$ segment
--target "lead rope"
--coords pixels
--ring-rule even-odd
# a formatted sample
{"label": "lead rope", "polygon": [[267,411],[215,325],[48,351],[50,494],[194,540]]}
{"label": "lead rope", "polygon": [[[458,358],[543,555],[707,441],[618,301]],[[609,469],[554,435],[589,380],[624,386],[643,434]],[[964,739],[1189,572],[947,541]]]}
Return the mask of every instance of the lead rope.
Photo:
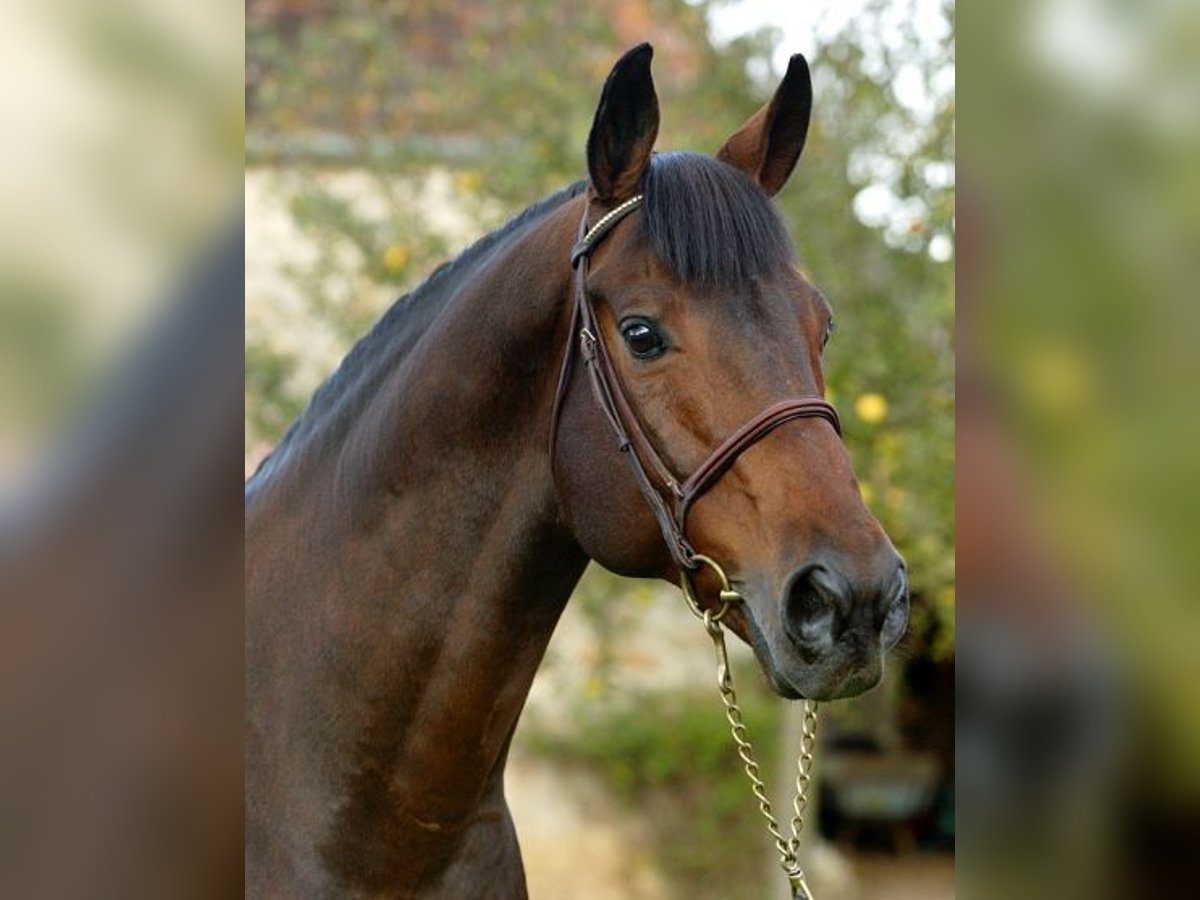
{"label": "lead rope", "polygon": [[808,699],[804,700],[804,713],[789,837],[785,838],[776,819],[755,759],[752,745],[746,735],[746,727],[733,682],[721,620],[732,603],[741,602],[742,598],[732,587],[723,569],[712,558],[696,553],[695,560],[712,568],[721,582],[720,599],[722,605],[716,613],[702,608],[697,600],[687,570],[681,575],[681,587],[690,609],[702,622],[713,643],[717,662],[717,682],[732,736],[762,817],[780,855],[780,865],[788,879],[794,900],[814,900],[797,856],[807,803],[817,726],[817,702]]}

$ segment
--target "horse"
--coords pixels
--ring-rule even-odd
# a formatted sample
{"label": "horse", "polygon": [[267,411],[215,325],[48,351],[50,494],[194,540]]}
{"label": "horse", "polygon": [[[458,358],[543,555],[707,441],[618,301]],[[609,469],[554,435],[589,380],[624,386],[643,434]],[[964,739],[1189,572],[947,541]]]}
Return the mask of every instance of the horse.
{"label": "horse", "polygon": [[773,97],[712,155],[654,151],[660,118],[647,43],[617,60],[603,87],[585,148],[588,177],[535,204],[471,247],[390,308],[327,381],[246,487],[246,872],[248,897],[526,897],[521,851],[504,796],[504,768],[514,728],[556,623],[589,558],[623,576],[690,579],[698,603],[750,645],[768,682],[784,698],[826,699],[857,694],[879,682],[883,657],[904,631],[909,598],[903,561],[860,497],[833,407],[823,400],[822,352],[831,330],[831,306],[795,265],[789,237],[771,198],[787,181],[806,141],[813,90],[806,60],[794,55]]}

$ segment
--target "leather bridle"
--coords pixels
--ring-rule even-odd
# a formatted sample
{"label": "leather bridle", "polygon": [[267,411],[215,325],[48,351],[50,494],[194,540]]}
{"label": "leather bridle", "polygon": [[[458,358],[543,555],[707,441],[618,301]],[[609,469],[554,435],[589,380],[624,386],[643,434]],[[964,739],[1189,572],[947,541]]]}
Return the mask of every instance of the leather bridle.
{"label": "leather bridle", "polygon": [[672,557],[683,573],[694,572],[703,561],[712,564],[720,573],[721,568],[693,548],[686,536],[687,515],[695,501],[715,485],[741,454],[782,424],[799,418],[824,418],[841,435],[839,416],[831,403],[816,397],[790,397],[767,407],[728,436],[688,478],[682,480],[675,475],[645,433],[622,388],[604,343],[596,312],[585,287],[590,255],[614,227],[643,203],[643,194],[630,198],[604,215],[589,229],[587,223],[587,202],[580,226],[578,240],[571,252],[575,299],[570,329],[570,338],[560,374],[551,421],[550,456],[553,467],[562,405],[570,382],[577,347],[587,369],[594,397],[641,492],[654,514]]}

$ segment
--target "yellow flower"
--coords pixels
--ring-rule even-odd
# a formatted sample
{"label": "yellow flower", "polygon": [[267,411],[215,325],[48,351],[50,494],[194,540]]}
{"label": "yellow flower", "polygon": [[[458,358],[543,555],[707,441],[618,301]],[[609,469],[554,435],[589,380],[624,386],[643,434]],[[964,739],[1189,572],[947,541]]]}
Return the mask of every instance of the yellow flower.
{"label": "yellow flower", "polygon": [[1085,362],[1068,346],[1042,348],[1034,354],[1025,368],[1028,389],[1034,400],[1051,412],[1076,410],[1086,401],[1089,387],[1089,374]]}
{"label": "yellow flower", "polygon": [[602,695],[605,690],[605,683],[603,679],[595,675],[591,675],[586,680],[583,686],[583,692],[586,697],[594,699]]}
{"label": "yellow flower", "polygon": [[402,244],[396,244],[388,247],[384,254],[383,259],[384,264],[389,270],[396,271],[403,269],[407,263],[410,257],[408,248]]}
{"label": "yellow flower", "polygon": [[482,174],[477,170],[464,170],[456,173],[455,178],[456,187],[461,191],[465,193],[473,193],[478,189],[482,182]]}
{"label": "yellow flower", "polygon": [[886,399],[879,393],[869,392],[859,396],[854,405],[855,412],[859,420],[867,424],[878,424],[887,416],[888,406]]}
{"label": "yellow flower", "polygon": [[861,496],[864,503],[869,506],[875,499],[875,491],[871,484],[864,482],[860,482],[859,487]]}

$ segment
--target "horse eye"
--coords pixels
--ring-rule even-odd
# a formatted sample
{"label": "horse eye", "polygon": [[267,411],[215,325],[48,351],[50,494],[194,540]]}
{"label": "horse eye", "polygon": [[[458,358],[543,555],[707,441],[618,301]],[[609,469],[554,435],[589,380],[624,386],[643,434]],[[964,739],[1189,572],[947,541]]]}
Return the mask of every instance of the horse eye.
{"label": "horse eye", "polygon": [[831,319],[828,325],[822,341],[821,349],[824,350],[828,344],[833,334],[836,330],[836,323]]}
{"label": "horse eye", "polygon": [[633,320],[623,325],[621,331],[622,337],[633,356],[640,359],[649,359],[656,358],[666,350],[666,344],[660,333],[649,323],[643,320]]}

